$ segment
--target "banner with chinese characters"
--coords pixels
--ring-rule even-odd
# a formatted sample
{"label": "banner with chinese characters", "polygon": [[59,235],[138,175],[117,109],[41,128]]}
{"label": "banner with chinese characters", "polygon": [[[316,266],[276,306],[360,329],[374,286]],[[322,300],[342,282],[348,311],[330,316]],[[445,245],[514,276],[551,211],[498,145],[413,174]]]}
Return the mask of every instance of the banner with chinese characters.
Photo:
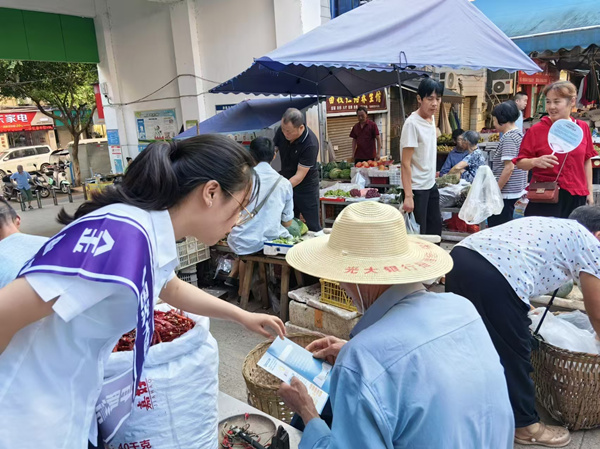
{"label": "banner with chinese characters", "polygon": [[21,131],[44,130],[52,130],[54,126],[54,123],[52,119],[40,112],[5,112],[0,114],[0,132],[14,132]]}
{"label": "banner with chinese characters", "polygon": [[333,113],[338,113],[355,112],[359,106],[364,106],[370,111],[382,111],[387,110],[385,90],[380,90],[352,98],[342,97],[328,97],[326,103],[326,109],[328,114]]}

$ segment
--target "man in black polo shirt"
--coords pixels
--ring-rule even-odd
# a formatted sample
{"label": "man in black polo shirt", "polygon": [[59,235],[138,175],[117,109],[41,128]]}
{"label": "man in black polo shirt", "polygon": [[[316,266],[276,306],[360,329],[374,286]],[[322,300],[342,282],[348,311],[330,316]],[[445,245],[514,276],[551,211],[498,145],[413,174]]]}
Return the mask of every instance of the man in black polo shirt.
{"label": "man in black polo shirt", "polygon": [[283,115],[280,128],[276,131],[274,139],[275,146],[281,157],[281,175],[288,179],[294,188],[294,213],[296,217],[303,216],[309,229],[313,231],[321,231],[319,216],[319,177],[317,169],[317,159],[319,148],[318,140],[313,132],[305,125],[303,115],[298,109],[290,108]]}

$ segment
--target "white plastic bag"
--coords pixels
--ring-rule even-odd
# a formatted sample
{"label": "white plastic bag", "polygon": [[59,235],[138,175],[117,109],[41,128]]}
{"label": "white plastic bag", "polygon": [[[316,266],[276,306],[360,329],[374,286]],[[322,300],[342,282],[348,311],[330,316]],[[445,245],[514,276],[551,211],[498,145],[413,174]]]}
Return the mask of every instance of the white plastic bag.
{"label": "white plastic bag", "polygon": [[[598,354],[598,349],[595,340],[594,334],[586,330],[579,328],[571,322],[557,317],[552,313],[548,312],[540,329],[539,333],[545,341],[557,347],[572,351],[594,354]],[[528,313],[531,320],[530,330],[535,331],[543,315],[545,308],[538,308]]]}
{"label": "white plastic bag", "polygon": [[[110,449],[141,447],[143,441],[145,446],[160,449],[182,449],[197,448],[216,449],[218,445],[218,351],[216,341],[209,332],[209,318],[187,314],[196,324],[193,329],[171,342],[161,343],[151,347],[145,360],[141,383],[137,390],[132,413],[111,441],[106,447]],[[105,380],[121,374],[131,368],[133,351],[112,353],[105,367]],[[171,308],[166,303],[155,306],[157,310],[167,311]]]}
{"label": "white plastic bag", "polygon": [[571,323],[580,329],[586,330],[592,334],[595,332],[590,320],[588,316],[579,310],[574,311],[565,313],[558,314],[557,317],[561,319]]}
{"label": "white plastic bag", "polygon": [[455,206],[460,196],[461,192],[465,187],[470,184],[466,181],[461,179],[459,183],[450,185],[439,189],[440,203],[440,208],[449,208]]}
{"label": "white plastic bag", "polygon": [[467,197],[459,213],[459,218],[471,225],[479,224],[492,215],[498,215],[503,211],[504,204],[501,192],[493,173],[489,166],[485,165],[479,167]]}
{"label": "white plastic bag", "polygon": [[355,176],[352,178],[351,183],[359,186],[358,189],[362,189],[366,188],[367,182],[367,181],[364,176],[359,172],[361,171],[357,171]]}
{"label": "white plastic bag", "polygon": [[403,213],[405,221],[407,234],[420,234],[420,225],[416,222],[413,211],[409,213]]}

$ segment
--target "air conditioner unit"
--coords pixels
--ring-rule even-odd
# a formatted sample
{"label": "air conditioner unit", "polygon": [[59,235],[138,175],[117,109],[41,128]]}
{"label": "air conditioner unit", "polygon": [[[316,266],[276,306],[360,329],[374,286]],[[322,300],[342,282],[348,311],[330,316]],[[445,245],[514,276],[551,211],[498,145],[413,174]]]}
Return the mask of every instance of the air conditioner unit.
{"label": "air conditioner unit", "polygon": [[493,92],[497,95],[509,95],[513,93],[513,84],[511,79],[497,79],[499,80],[494,80],[492,84],[492,88]]}
{"label": "air conditioner unit", "polygon": [[446,88],[453,90],[455,90],[459,88],[458,83],[458,76],[455,72],[451,71],[448,71],[440,73],[440,82],[442,82]]}

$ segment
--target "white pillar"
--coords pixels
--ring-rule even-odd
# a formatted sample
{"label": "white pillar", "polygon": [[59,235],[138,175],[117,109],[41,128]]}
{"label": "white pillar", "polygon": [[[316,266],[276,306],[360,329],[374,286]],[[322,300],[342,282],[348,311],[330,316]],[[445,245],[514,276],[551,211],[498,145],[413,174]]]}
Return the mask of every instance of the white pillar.
{"label": "white pillar", "polygon": [[205,94],[201,94],[208,89],[208,85],[202,81],[202,68],[200,56],[200,48],[198,40],[197,18],[195,0],[184,0],[178,3],[171,5],[170,10],[171,25],[172,31],[177,75],[186,75],[178,77],[179,92],[181,96],[180,101],[182,113],[182,122],[185,128],[187,122],[205,120],[206,116]]}
{"label": "white pillar", "polygon": [[118,106],[123,98],[120,85],[111,32],[111,24],[107,0],[95,0],[97,14],[94,20],[95,24],[100,60],[98,67],[100,88],[102,93],[102,100],[105,116],[105,124],[109,138],[118,135],[118,145],[109,146],[111,165],[113,173],[122,172],[126,165],[126,157],[135,157],[138,152],[137,141],[133,142],[128,141],[122,107]]}

